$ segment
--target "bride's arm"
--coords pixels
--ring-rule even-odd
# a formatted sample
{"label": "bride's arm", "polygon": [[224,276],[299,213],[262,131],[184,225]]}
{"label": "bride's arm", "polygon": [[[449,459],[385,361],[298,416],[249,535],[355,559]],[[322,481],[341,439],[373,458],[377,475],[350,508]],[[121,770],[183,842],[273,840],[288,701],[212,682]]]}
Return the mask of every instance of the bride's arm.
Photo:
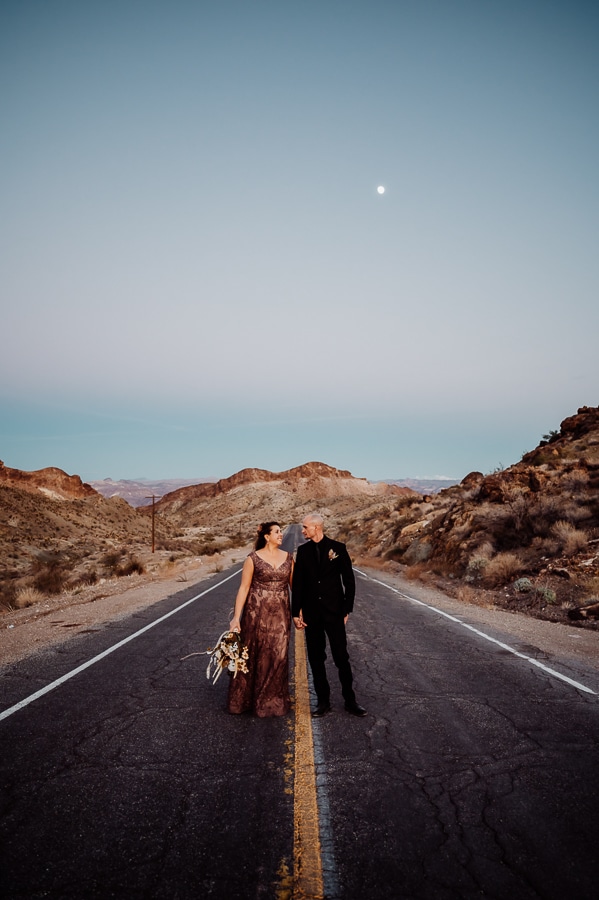
{"label": "bride's arm", "polygon": [[236,597],[233,617],[230,622],[229,630],[240,633],[240,620],[251,585],[254,569],[253,560],[248,556],[243,566],[241,583]]}

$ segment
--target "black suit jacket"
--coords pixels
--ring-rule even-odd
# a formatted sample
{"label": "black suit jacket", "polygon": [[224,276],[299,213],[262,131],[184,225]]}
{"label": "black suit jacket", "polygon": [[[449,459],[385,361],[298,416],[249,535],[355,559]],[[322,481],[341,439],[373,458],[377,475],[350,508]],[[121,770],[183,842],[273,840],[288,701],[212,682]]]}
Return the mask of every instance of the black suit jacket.
{"label": "black suit jacket", "polygon": [[297,617],[302,609],[304,621],[308,624],[320,618],[330,616],[344,616],[352,612],[355,598],[355,580],[352,564],[345,544],[331,539],[325,535],[319,543],[320,555],[320,564],[318,565],[313,541],[308,541],[298,547],[293,577],[292,598],[292,616]]}

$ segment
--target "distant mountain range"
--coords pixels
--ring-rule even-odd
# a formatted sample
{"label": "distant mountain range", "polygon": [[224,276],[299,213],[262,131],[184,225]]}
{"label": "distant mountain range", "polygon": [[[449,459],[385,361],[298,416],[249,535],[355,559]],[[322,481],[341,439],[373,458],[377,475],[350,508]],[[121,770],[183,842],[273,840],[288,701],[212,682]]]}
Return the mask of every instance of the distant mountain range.
{"label": "distant mountain range", "polygon": [[115,481],[110,478],[98,481],[89,482],[92,487],[105,498],[120,497],[125,500],[133,507],[141,507],[151,504],[153,496],[157,499],[181,488],[198,484],[218,482],[217,477],[207,476],[190,479],[173,479],[151,480],[147,479],[131,480],[121,480]]}
{"label": "distant mountain range", "polygon": [[444,489],[460,483],[459,479],[453,479],[442,477],[436,478],[423,478],[385,479],[385,483],[410,488],[416,492],[425,495],[435,494]]}

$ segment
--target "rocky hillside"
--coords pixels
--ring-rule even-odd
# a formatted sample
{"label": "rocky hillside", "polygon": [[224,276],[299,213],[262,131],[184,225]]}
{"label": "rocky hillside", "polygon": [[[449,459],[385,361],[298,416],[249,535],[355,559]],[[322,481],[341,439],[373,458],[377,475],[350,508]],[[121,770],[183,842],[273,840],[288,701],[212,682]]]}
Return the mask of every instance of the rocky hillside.
{"label": "rocky hillside", "polygon": [[135,553],[140,546],[150,547],[151,525],[122,499],[105,500],[77,478],[55,469],[41,471],[49,474],[46,482],[40,473],[21,473],[25,476],[32,474],[35,478],[0,479],[0,609],[12,607],[18,592],[28,589],[42,593],[56,593],[66,587],[92,583],[118,570],[122,575],[136,570]]}
{"label": "rocky hillside", "polygon": [[365,479],[353,477],[349,471],[339,470],[319,462],[311,462],[304,465],[278,473],[253,468],[245,469],[230,477],[211,484],[203,484],[182,488],[167,495],[155,505],[158,519],[176,524],[189,535],[207,528],[218,531],[224,529],[228,534],[239,533],[246,537],[254,533],[258,524],[265,519],[279,519],[281,523],[298,522],[309,512],[318,510],[327,517],[327,527],[334,529],[337,522],[354,510],[377,510],[380,515],[387,515],[398,498],[417,496],[412,490],[382,483],[371,483]]}
{"label": "rocky hillside", "polygon": [[7,467],[0,460],[0,486],[18,488],[31,493],[61,500],[69,500],[85,498],[97,495],[96,491],[88,484],[83,483],[78,475],[69,475],[59,468],[50,467],[35,471],[29,472]]}
{"label": "rocky hillside", "polygon": [[388,517],[368,520],[355,515],[344,522],[342,531],[355,554],[401,563],[414,577],[439,578],[462,598],[525,611],[545,618],[576,621],[599,616],[599,408],[584,408],[562,422],[559,430],[544,436],[538,447],[508,469],[485,475],[474,471],[459,484],[432,496],[400,499]]}

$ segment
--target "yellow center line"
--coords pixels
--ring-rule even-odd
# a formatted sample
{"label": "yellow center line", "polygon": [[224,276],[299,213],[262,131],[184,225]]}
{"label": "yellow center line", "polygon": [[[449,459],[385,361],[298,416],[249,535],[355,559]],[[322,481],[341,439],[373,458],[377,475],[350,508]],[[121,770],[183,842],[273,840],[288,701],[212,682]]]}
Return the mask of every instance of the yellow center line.
{"label": "yellow center line", "polygon": [[293,900],[324,900],[324,891],[314,755],[311,717],[309,699],[305,639],[303,630],[295,630],[295,774],[294,803],[294,855]]}

